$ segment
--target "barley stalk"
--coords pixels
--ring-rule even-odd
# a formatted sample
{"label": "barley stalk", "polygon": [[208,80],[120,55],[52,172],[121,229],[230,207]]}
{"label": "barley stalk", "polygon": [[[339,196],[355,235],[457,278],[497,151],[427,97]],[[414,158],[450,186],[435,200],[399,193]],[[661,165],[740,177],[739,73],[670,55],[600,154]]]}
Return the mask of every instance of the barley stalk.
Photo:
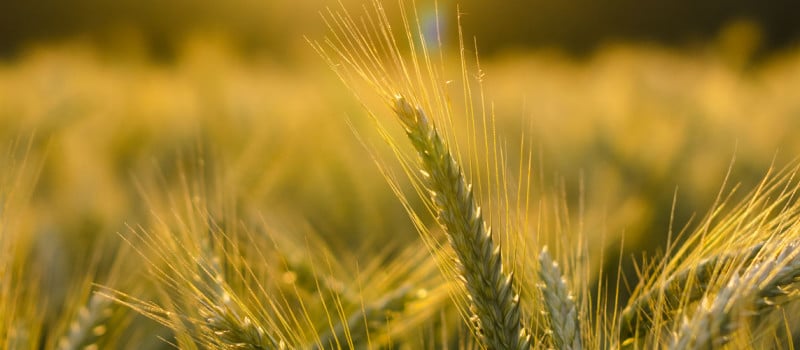
{"label": "barley stalk", "polygon": [[526,349],[530,347],[530,337],[522,324],[519,299],[513,288],[512,275],[504,271],[499,247],[492,240],[491,230],[484,221],[480,209],[474,197],[472,188],[447,146],[421,108],[415,108],[402,96],[396,96],[394,110],[405,128],[407,135],[421,158],[422,174],[437,213],[437,219],[448,234],[449,242],[456,252],[461,278],[467,290],[471,304],[472,319],[478,335],[485,346],[490,349]]}
{"label": "barley stalk", "polygon": [[575,350],[582,349],[582,343],[580,333],[580,327],[577,309],[573,295],[568,286],[557,263],[553,261],[545,246],[539,256],[539,275],[542,281],[538,286],[542,293],[543,298],[553,339],[557,349]]}

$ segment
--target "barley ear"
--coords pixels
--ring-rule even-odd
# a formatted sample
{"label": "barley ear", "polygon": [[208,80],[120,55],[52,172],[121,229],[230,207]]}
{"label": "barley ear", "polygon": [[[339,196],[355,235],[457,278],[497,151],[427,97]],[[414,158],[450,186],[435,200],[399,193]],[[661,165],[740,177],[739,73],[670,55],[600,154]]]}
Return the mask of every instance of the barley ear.
{"label": "barley ear", "polygon": [[758,280],[758,285],[755,304],[758,316],[767,313],[781,303],[780,299],[787,299],[782,302],[795,300],[799,297],[797,293],[796,283],[800,282],[800,254],[796,252],[800,245],[800,241],[795,241],[783,247],[777,259],[771,260],[764,263],[774,265],[762,274],[767,275]]}
{"label": "barley ear", "polygon": [[204,339],[206,343],[222,348],[249,349],[285,349],[287,346],[285,342],[272,336],[266,329],[247,309],[247,305],[231,294],[227,288],[220,259],[212,253],[208,244],[204,244],[203,252],[206,256],[198,260],[203,281],[198,281],[197,290],[202,291],[199,296],[200,312],[204,322],[200,324],[202,333],[198,338]]}
{"label": "barley ear", "polygon": [[800,277],[800,256],[796,251],[798,243],[793,242],[776,249],[778,256],[749,264],[743,273],[735,272],[726,285],[717,294],[712,303],[701,303],[692,320],[684,323],[672,348],[677,349],[703,349],[718,348],[729,342],[730,336],[740,327],[737,322],[741,315],[760,317],[774,309],[774,299],[780,297],[796,300],[797,295],[792,295],[791,287]]}
{"label": "barley ear", "polygon": [[337,344],[337,339],[345,339],[350,336],[356,348],[366,348],[370,345],[368,341],[368,335],[377,333],[380,327],[385,326],[389,317],[389,314],[403,312],[407,303],[413,300],[414,296],[409,285],[404,285],[386,295],[380,299],[365,306],[348,317],[346,321],[338,324],[328,331],[321,334],[317,345],[309,346],[310,349],[327,349],[333,347]]}
{"label": "barley ear", "polygon": [[538,286],[542,294],[550,329],[556,348],[573,350],[582,349],[582,343],[580,333],[580,327],[577,309],[574,298],[565,280],[557,263],[553,261],[545,246],[539,256],[539,275],[541,282]]}
{"label": "barley ear", "polygon": [[729,336],[736,329],[734,321],[736,304],[739,300],[739,292],[743,287],[748,288],[744,284],[744,279],[735,273],[726,286],[717,293],[713,300],[703,299],[691,320],[685,320],[678,333],[676,341],[671,345],[669,349],[713,349],[721,346],[728,342]]}
{"label": "barley ear", "polygon": [[205,333],[199,337],[204,338],[207,343],[224,348],[249,349],[286,349],[286,343],[274,338],[249,315],[244,315],[236,306],[236,304],[227,293],[220,296],[218,300],[213,304],[207,301],[201,302],[202,307],[201,314],[204,318],[203,330]]}
{"label": "barley ear", "polygon": [[89,299],[87,304],[79,309],[78,313],[69,326],[69,331],[59,340],[58,347],[59,350],[86,349],[97,348],[97,341],[107,333],[107,323],[113,314],[112,301],[100,295],[92,295]]}
{"label": "barley ear", "polygon": [[480,209],[462,170],[433,124],[421,108],[415,108],[402,95],[395,96],[394,110],[405,128],[407,135],[420,157],[424,184],[430,193],[431,201],[436,211],[438,222],[445,230],[458,258],[459,273],[469,295],[472,317],[471,322],[484,346],[490,349],[530,349],[530,336],[523,326],[520,314],[519,298],[513,288],[512,275],[503,270],[500,248],[493,242],[491,231],[484,221]]}
{"label": "barley ear", "polygon": [[635,337],[637,332],[647,329],[655,311],[654,308],[659,305],[676,306],[682,304],[696,301],[703,297],[709,285],[716,276],[718,271],[739,261],[744,264],[752,262],[763,248],[764,244],[757,244],[741,252],[715,255],[704,259],[690,268],[678,271],[661,283],[650,289],[644,291],[637,297],[628,303],[627,307],[620,314],[620,339],[624,341]]}

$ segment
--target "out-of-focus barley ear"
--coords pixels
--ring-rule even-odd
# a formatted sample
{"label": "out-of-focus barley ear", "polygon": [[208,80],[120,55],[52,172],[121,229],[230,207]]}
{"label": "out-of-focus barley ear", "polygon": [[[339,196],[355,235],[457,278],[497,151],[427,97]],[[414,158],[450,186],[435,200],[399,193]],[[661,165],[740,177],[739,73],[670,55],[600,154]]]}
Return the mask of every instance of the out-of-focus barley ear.
{"label": "out-of-focus barley ear", "polygon": [[472,189],[460,167],[435,127],[422,109],[414,106],[402,95],[396,95],[395,100],[395,112],[405,128],[407,135],[421,159],[420,167],[424,182],[436,211],[438,221],[445,231],[458,259],[460,276],[468,292],[473,315],[472,324],[485,346],[491,349],[526,349],[530,347],[530,336],[523,325],[519,303],[519,297],[514,288],[512,274],[504,270],[500,250],[492,239],[492,231],[484,221]]}
{"label": "out-of-focus barley ear", "polygon": [[406,285],[399,288],[381,299],[364,306],[363,308],[354,313],[344,321],[339,323],[331,329],[325,332],[320,335],[316,345],[309,347],[313,349],[325,349],[334,348],[339,340],[348,338],[346,332],[350,332],[351,341],[359,348],[365,348],[369,345],[367,337],[377,332],[387,321],[391,314],[404,312],[406,305],[414,299],[416,294],[410,286]]}
{"label": "out-of-focus barley ear", "polygon": [[568,286],[559,266],[551,257],[545,246],[539,256],[539,276],[541,281],[538,285],[542,295],[549,327],[549,331],[556,349],[563,349],[574,350],[583,349],[578,311],[573,294]]}
{"label": "out-of-focus barley ear", "polygon": [[208,331],[197,338],[205,338],[207,343],[216,345],[222,348],[253,349],[286,349],[286,343],[273,337],[266,331],[265,327],[261,325],[251,316],[242,314],[231,300],[229,294],[223,294],[217,299],[215,304],[206,304],[201,312],[201,316],[205,317],[203,327]]}
{"label": "out-of-focus barley ear", "polygon": [[32,219],[28,206],[36,185],[41,165],[40,161],[30,155],[34,138],[19,137],[12,140],[6,140],[0,144],[0,349],[38,349],[46,346],[42,342],[48,335],[45,326],[48,305],[45,301],[48,294],[43,288],[45,276],[41,262],[35,259],[36,235],[27,229],[28,220]]}
{"label": "out-of-focus barley ear", "polygon": [[[433,259],[420,247],[374,256],[355,270],[343,262],[354,257],[342,252],[335,252],[315,233],[284,232],[263,221],[254,225],[219,219],[237,216],[224,212],[214,217],[208,197],[183,195],[184,210],[171,217],[155,216],[148,227],[133,229],[124,237],[146,262],[148,276],[154,285],[154,292],[140,291],[136,296],[106,288],[104,294],[171,329],[179,346],[220,349],[343,348],[374,348],[394,344],[382,338],[396,335],[424,322],[414,317],[434,313],[418,309],[421,303],[436,310],[446,294],[440,291],[436,297],[415,298],[419,289],[437,289],[441,282]],[[171,203],[169,198],[151,201],[157,214],[170,210],[157,206]],[[388,328],[397,324],[402,323],[398,330]]]}
{"label": "out-of-focus barley ear", "polygon": [[213,255],[207,245],[204,250],[206,256],[200,258],[202,275],[207,277],[204,282],[198,284],[198,290],[203,294],[198,298],[201,308],[199,312],[203,320],[200,328],[206,332],[196,335],[197,338],[203,339],[210,344],[214,344],[222,348],[253,349],[282,349],[286,347],[285,342],[275,338],[267,332],[266,328],[246,309],[246,305],[228,291],[219,258]]}
{"label": "out-of-focus barley ear", "polygon": [[[250,305],[232,292],[221,270],[221,262],[209,251],[204,250],[192,258],[193,262],[181,261],[177,254],[169,267],[171,270],[162,272],[171,274],[170,279],[162,280],[157,279],[166,277],[155,274],[159,266],[150,266],[155,278],[164,285],[157,285],[157,294],[162,296],[159,302],[148,301],[108,287],[102,287],[99,294],[131,309],[171,329],[182,347],[187,346],[226,349],[282,349],[287,347],[286,342],[273,334],[271,331],[251,308],[256,305]],[[181,246],[168,244],[176,248]]]}
{"label": "out-of-focus barley ear", "polygon": [[98,340],[107,334],[109,325],[108,322],[114,314],[114,306],[112,300],[97,294],[93,294],[89,299],[87,305],[80,307],[76,316],[70,324],[68,333],[59,340],[58,345],[58,350],[74,350],[95,349],[99,349]]}

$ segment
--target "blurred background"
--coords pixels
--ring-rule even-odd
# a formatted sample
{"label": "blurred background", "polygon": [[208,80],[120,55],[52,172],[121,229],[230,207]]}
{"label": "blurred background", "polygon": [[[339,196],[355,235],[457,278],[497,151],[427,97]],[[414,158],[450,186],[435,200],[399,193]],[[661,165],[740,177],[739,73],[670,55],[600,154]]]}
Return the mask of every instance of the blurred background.
{"label": "blurred background", "polygon": [[[86,272],[79,262],[94,243],[146,223],[151,213],[144,194],[179,186],[187,160],[206,159],[203,167],[234,202],[242,221],[264,217],[289,231],[314,231],[335,248],[362,256],[387,244],[400,246],[418,238],[408,217],[346,122],[368,123],[359,104],[334,76],[304,38],[321,39],[326,31],[318,12],[337,3],[327,0],[285,1],[36,0],[0,2],[0,140],[9,159],[37,164],[28,178],[35,179],[29,202],[21,208],[19,232],[33,238],[31,259],[43,262],[48,293],[56,300],[65,298],[72,276]],[[800,150],[800,30],[793,1],[694,1],[647,2],[631,0],[554,2],[517,0],[500,2],[461,0],[465,35],[477,38],[488,98],[495,103],[499,136],[518,143],[520,128],[527,131],[545,178],[563,183],[570,206],[586,205],[580,213],[588,230],[614,237],[624,236],[627,255],[663,249],[676,191],[675,226],[679,228],[709,210],[735,157],[730,181],[743,184],[743,194],[763,177],[773,162],[779,168],[793,161]],[[456,56],[455,0],[439,2],[444,49]],[[422,19],[435,19],[433,3],[417,1]],[[362,5],[360,0],[341,0],[352,9]],[[397,6],[390,0],[386,6],[392,12]]]}
{"label": "blurred background", "polygon": [[[464,22],[470,34],[478,37],[483,53],[488,54],[514,49],[527,49],[546,46],[558,48],[572,53],[589,54],[606,43],[619,41],[684,46],[702,45],[714,40],[723,28],[734,22],[747,22],[757,28],[757,42],[762,50],[769,51],[791,47],[800,33],[795,16],[798,4],[787,0],[766,2],[717,0],[698,3],[688,0],[654,3],[629,0],[617,0],[601,3],[583,0],[567,2],[509,0],[500,2],[441,0],[438,7],[450,14],[458,4],[466,16]],[[111,2],[96,0],[76,0],[70,1],[41,0],[32,2],[7,1],[0,5],[0,51],[5,56],[13,55],[31,43],[65,39],[84,38],[107,48],[120,45],[120,39],[135,40],[155,56],[170,57],[187,37],[210,32],[225,35],[237,49],[263,51],[279,56],[296,49],[302,35],[316,36],[323,27],[315,13],[336,3],[327,0],[289,1],[238,0],[226,2],[177,0],[166,2],[150,0],[139,1],[127,0]],[[432,7],[433,0],[417,1],[421,9]]]}

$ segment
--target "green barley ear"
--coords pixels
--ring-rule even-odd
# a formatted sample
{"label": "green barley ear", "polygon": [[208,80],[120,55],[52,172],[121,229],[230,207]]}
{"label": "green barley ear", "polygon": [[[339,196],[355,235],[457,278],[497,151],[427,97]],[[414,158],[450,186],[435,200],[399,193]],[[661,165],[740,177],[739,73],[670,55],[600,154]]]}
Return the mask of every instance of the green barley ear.
{"label": "green barley ear", "polygon": [[659,305],[659,300],[663,300],[661,304],[676,306],[682,303],[690,303],[701,299],[708,288],[714,281],[718,272],[726,266],[730,266],[737,262],[749,263],[757,257],[764,244],[756,244],[755,246],[738,253],[721,254],[705,258],[690,268],[675,272],[662,283],[639,294],[639,296],[630,301],[620,314],[620,339],[624,341],[635,337],[637,332],[646,332],[651,325],[649,321],[653,318],[654,308]]}
{"label": "green barley ear", "polygon": [[[442,77],[444,67],[435,67],[423,34],[414,8],[407,8],[400,2],[403,36],[395,36],[381,1],[371,1],[373,12],[362,18],[353,18],[345,9],[340,13],[329,11],[324,18],[332,33],[323,43],[311,43],[349,88],[363,82],[391,108],[414,148],[414,152],[406,152],[375,117],[378,113],[371,113],[381,135],[388,143],[424,203],[446,235],[454,262],[441,260],[440,269],[447,275],[458,280],[463,289],[453,294],[460,312],[484,347],[490,349],[526,349],[531,347],[531,335],[525,327],[518,295],[514,285],[510,265],[504,266],[501,250],[485,220],[472,186],[462,165],[475,170],[478,160],[470,158],[459,164],[460,155],[477,156],[481,147],[489,153],[490,145],[497,145],[486,125],[493,121],[484,107],[473,108],[466,58],[462,56],[461,69],[465,103],[463,113],[455,113],[447,90],[448,80]],[[431,252],[437,251],[442,245],[412,207],[392,175],[378,160],[379,165],[408,212]],[[467,128],[475,137],[468,152],[460,152],[453,120],[459,115],[472,119]],[[491,187],[480,173],[476,175],[478,187]],[[499,176],[490,166],[486,165],[488,174]],[[479,131],[478,123],[483,124],[483,133]],[[488,179],[489,183],[503,179]],[[476,145],[478,139],[486,141]]]}
{"label": "green barley ear", "polygon": [[484,222],[480,207],[474,197],[472,187],[467,181],[463,172],[435,127],[421,108],[414,108],[403,96],[397,95],[394,110],[405,128],[407,135],[421,159],[421,171],[437,215],[437,220],[447,233],[449,241],[458,258],[459,275],[468,291],[473,325],[485,346],[491,349],[526,349],[530,347],[530,336],[522,325],[518,294],[514,290],[511,274],[504,270],[499,247],[493,242],[491,229]]}
{"label": "green barley ear", "polygon": [[763,318],[775,316],[777,310],[785,310],[782,305],[798,300],[797,283],[800,272],[800,260],[797,253],[799,204],[795,198],[800,186],[796,181],[797,165],[766,175],[759,186],[740,202],[726,210],[730,196],[719,201],[696,231],[688,235],[680,247],[668,250],[668,258],[643,276],[636,295],[618,317],[620,346],[628,348],[668,347],[673,349],[736,347],[744,345],[760,347],[758,342],[770,341],[783,342],[790,341],[774,322],[762,322]]}
{"label": "green barley ear", "polygon": [[728,342],[729,336],[735,329],[734,322],[737,315],[733,312],[736,307],[737,298],[741,289],[747,288],[746,283],[741,277],[735,274],[724,288],[717,293],[712,299],[708,298],[703,300],[692,318],[685,320],[680,328],[675,342],[671,345],[669,349],[713,349],[718,348]]}
{"label": "green barley ear", "polygon": [[797,299],[797,289],[795,285],[800,277],[800,257],[797,252],[798,241],[782,245],[778,243],[764,249],[770,251],[761,261],[753,262],[741,273],[735,272],[726,285],[712,298],[708,296],[701,302],[692,318],[684,322],[677,333],[677,337],[671,348],[675,349],[700,349],[719,348],[730,342],[732,335],[742,327],[741,320],[744,316],[757,320],[777,308],[776,298]]}
{"label": "green barley ear", "polygon": [[573,295],[568,286],[557,263],[552,260],[546,246],[539,255],[539,274],[541,281],[539,287],[543,297],[551,332],[556,348],[573,350],[582,349],[578,311]]}

